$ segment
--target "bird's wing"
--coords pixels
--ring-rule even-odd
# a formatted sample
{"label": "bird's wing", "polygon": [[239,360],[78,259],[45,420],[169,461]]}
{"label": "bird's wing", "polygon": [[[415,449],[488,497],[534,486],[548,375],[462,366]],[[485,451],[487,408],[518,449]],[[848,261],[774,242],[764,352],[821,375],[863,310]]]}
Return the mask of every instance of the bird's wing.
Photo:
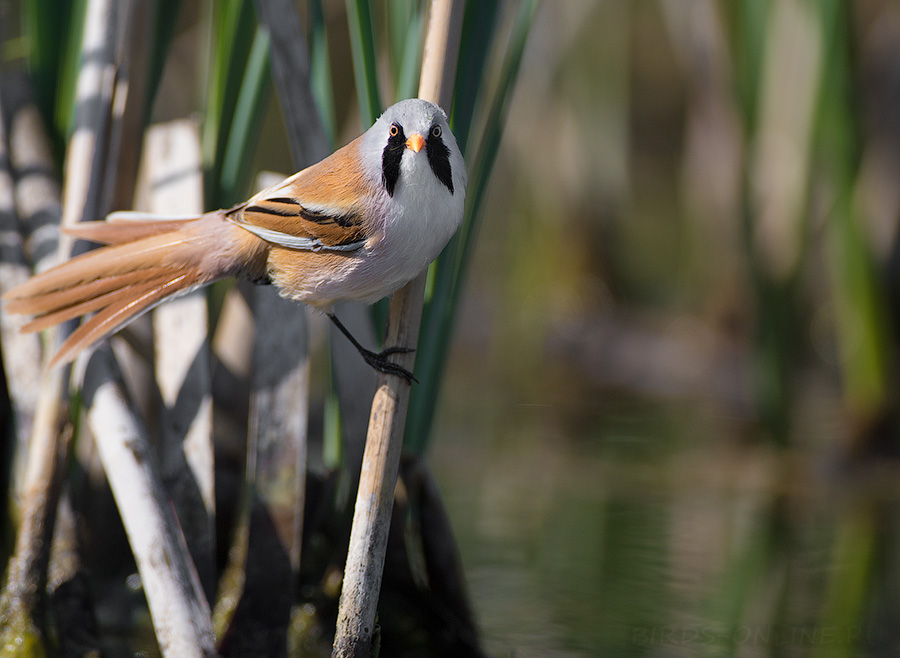
{"label": "bird's wing", "polygon": [[228,212],[228,216],[244,229],[273,244],[292,249],[311,251],[350,252],[360,248],[372,235],[372,222],[366,210],[366,201],[373,193],[359,165],[357,139],[322,161],[259,193],[246,202]]}

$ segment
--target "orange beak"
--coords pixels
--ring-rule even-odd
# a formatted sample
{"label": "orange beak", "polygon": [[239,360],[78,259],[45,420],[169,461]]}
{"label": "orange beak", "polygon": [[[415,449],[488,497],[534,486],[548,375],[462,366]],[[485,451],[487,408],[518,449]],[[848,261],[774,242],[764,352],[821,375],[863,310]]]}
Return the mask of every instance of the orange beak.
{"label": "orange beak", "polygon": [[425,140],[421,134],[415,133],[408,138],[406,142],[406,146],[412,150],[417,153],[425,146]]}

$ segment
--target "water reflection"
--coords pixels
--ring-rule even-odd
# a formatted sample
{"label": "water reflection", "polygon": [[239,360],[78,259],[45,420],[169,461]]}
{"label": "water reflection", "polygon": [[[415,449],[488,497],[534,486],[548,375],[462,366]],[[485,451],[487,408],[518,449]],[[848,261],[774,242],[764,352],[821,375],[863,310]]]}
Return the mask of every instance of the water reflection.
{"label": "water reflection", "polygon": [[892,463],[837,467],[828,455],[786,453],[727,436],[717,415],[701,404],[665,404],[622,399],[591,402],[577,410],[582,422],[571,425],[572,406],[486,405],[484,391],[462,395],[449,393],[431,459],[455,528],[486,651],[495,656],[889,656],[900,648],[900,573],[897,557],[900,510],[900,472]]}

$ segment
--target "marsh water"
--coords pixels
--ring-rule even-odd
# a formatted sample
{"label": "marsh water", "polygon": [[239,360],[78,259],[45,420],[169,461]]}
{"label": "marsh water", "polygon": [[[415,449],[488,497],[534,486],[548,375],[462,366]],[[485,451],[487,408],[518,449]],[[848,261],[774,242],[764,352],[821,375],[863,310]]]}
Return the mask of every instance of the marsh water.
{"label": "marsh water", "polygon": [[776,448],[759,439],[731,414],[703,402],[647,400],[597,391],[537,404],[514,392],[508,398],[476,387],[466,395],[460,388],[447,398],[431,459],[453,523],[486,650],[492,656],[538,657],[651,656],[895,656],[900,646],[900,545],[900,470],[891,461],[871,460],[849,464],[835,447],[812,451],[805,448],[842,431],[825,404],[806,434],[798,429],[795,449]]}

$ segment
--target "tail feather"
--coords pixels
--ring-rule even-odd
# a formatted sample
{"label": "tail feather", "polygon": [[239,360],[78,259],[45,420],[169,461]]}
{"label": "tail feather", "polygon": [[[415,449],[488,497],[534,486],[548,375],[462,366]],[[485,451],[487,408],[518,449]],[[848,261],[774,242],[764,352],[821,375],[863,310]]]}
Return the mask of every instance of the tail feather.
{"label": "tail feather", "polygon": [[[109,306],[138,288],[150,283],[160,284],[171,278],[171,274],[163,270],[157,273],[143,271],[120,277],[112,277],[94,283],[105,285],[103,287],[116,286],[105,291],[94,293],[95,284],[88,284],[70,291],[63,291],[40,297],[37,301],[50,300],[43,304],[47,310],[27,312],[37,316],[20,329],[24,332],[40,331]],[[67,294],[78,295],[78,299],[69,301],[65,299]],[[51,301],[57,301],[51,307]]]}
{"label": "tail feather", "polygon": [[151,216],[143,213],[114,213],[105,221],[80,222],[76,225],[64,228],[64,232],[75,237],[90,241],[109,245],[130,243],[148,237],[171,232],[179,229],[189,222],[196,221],[197,217],[170,219],[150,219]]}
{"label": "tail feather", "polygon": [[86,223],[68,231],[72,234],[109,245],[79,256],[36,276],[9,291],[4,297],[6,312],[36,316],[23,327],[23,331],[38,331],[89,313],[95,313],[68,337],[50,363],[64,363],[72,360],[77,353],[168,298],[234,274],[244,274],[257,279],[265,272],[267,247],[264,242],[235,225],[221,213],[209,213],[198,218],[166,220],[137,219]]}
{"label": "tail feather", "polygon": [[55,292],[70,290],[78,286],[126,273],[131,273],[160,266],[177,268],[181,261],[189,260],[191,245],[185,244],[193,238],[177,231],[148,237],[134,242],[105,247],[82,254],[38,275],[9,291],[4,298],[9,302],[33,298]]}
{"label": "tail feather", "polygon": [[[95,280],[72,288],[47,292],[36,296],[8,300],[6,310],[13,314],[44,315],[79,306],[88,301],[104,299],[106,294],[146,280],[150,278],[156,278],[166,271],[162,268],[148,268]],[[90,308],[69,317],[61,317],[58,322],[65,321],[96,309]],[[24,331],[37,331],[52,325],[31,328],[31,322],[22,327]]]}
{"label": "tail feather", "polygon": [[71,361],[82,350],[104,337],[113,333],[127,323],[173,295],[192,287],[193,276],[186,273],[167,281],[152,281],[117,292],[119,299],[110,304],[81,324],[65,341],[51,360],[50,365],[63,364]]}

